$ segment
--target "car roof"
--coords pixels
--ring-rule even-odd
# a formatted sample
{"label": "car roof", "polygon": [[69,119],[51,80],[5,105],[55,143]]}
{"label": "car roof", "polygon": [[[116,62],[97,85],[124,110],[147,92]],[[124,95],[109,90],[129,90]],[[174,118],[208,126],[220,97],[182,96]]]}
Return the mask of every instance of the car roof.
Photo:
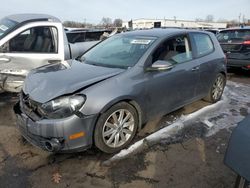
{"label": "car roof", "polygon": [[204,29],[204,31],[219,31],[219,29]]}
{"label": "car roof", "polygon": [[39,21],[50,21],[59,22],[61,21],[57,18],[53,16],[44,14],[13,14],[15,15],[11,15],[4,18],[6,18],[14,21],[20,23],[26,22]]}
{"label": "car roof", "polygon": [[128,36],[138,36],[153,37],[162,38],[171,35],[181,33],[195,32],[204,33],[209,33],[205,31],[193,30],[189,29],[185,29],[167,28],[156,28],[158,29],[153,28],[155,29],[138,30],[126,32],[125,33],[121,33],[121,35]]}
{"label": "car roof", "polygon": [[66,30],[66,33],[89,33],[92,32],[90,33],[99,32],[108,32],[111,30],[103,29],[75,29],[71,30]]}
{"label": "car roof", "polygon": [[250,30],[250,26],[245,26],[243,27],[234,27],[221,30],[222,33],[222,31],[226,31],[239,30]]}

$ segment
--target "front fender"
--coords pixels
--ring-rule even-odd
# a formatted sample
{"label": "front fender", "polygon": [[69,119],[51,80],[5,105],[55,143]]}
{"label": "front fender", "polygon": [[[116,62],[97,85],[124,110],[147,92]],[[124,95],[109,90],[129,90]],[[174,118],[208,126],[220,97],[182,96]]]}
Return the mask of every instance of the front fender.
{"label": "front fender", "polygon": [[146,107],[146,104],[144,100],[144,84],[136,84],[136,82],[129,81],[123,82],[122,83],[121,79],[116,78],[112,78],[110,79],[109,79],[94,85],[88,88],[81,92],[83,94],[87,97],[86,101],[81,111],[83,114],[88,115],[99,114],[104,112],[112,106],[117,103],[121,101],[128,101],[126,102],[134,101],[136,106],[140,106],[139,107],[141,111],[145,111]]}

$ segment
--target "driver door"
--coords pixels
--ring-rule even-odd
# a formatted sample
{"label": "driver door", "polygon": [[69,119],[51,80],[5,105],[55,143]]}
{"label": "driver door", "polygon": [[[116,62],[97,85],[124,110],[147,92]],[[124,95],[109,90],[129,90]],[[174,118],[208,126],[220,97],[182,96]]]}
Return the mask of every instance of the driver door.
{"label": "driver door", "polygon": [[192,50],[190,43],[189,36],[185,34],[183,35],[179,35],[171,38],[162,43],[155,51],[152,56],[152,63],[156,62],[157,60],[166,61],[173,64],[173,68],[171,70],[161,71],[147,71],[146,74],[147,79],[146,90],[149,100],[147,109],[148,113],[148,116],[163,115],[183,106],[191,101],[195,98],[195,92],[199,78],[199,63],[193,59]]}
{"label": "driver door", "polygon": [[54,63],[62,61],[65,57],[59,52],[58,43],[58,27],[54,26],[39,25],[22,29],[18,29],[21,31],[14,35],[5,42],[3,44],[2,41],[9,36],[7,36],[0,41],[1,45],[0,46],[0,84],[3,90],[15,92],[15,88],[18,88],[17,91],[19,90],[25,77],[29,71],[35,68],[45,65],[49,63]]}
{"label": "driver door", "polygon": [[33,27],[26,30],[20,33],[16,36],[12,38],[2,45],[0,47],[0,68],[2,72],[4,68],[5,69],[14,70],[26,70],[28,71],[32,69],[49,63],[54,60],[62,60],[58,53],[58,37],[57,29],[54,27],[38,26],[40,27]]}

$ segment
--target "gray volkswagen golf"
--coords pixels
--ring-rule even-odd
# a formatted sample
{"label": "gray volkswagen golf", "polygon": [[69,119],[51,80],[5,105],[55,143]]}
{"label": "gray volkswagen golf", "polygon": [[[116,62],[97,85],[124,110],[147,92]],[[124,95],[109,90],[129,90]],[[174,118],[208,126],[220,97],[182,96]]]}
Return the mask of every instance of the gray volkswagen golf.
{"label": "gray volkswagen golf", "polygon": [[212,103],[217,102],[221,98],[226,81],[226,61],[225,56],[215,36],[211,33],[193,30],[173,29],[152,29],[123,33],[112,37],[98,44],[86,52],[77,60],[69,61],[58,64],[48,65],[31,71],[27,77],[18,103],[14,108],[17,118],[17,124],[22,135],[33,144],[51,152],[82,151],[94,145],[102,151],[109,153],[117,152],[128,145],[145,122],[157,115],[164,115],[194,101],[204,98]]}

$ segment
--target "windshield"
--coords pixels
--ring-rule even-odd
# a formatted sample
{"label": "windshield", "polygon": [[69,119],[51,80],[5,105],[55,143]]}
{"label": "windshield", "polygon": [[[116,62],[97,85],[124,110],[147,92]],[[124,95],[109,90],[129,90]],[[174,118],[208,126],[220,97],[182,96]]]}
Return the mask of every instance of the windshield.
{"label": "windshield", "polygon": [[15,27],[18,23],[9,19],[5,18],[3,19],[1,19],[0,22],[0,39],[2,39],[9,31]]}
{"label": "windshield", "polygon": [[134,66],[146,51],[149,47],[156,39],[154,36],[154,38],[150,37],[150,38],[134,36],[123,36],[119,35],[121,36],[114,36],[110,38],[107,39],[96,46],[82,56],[81,60],[88,64],[91,64],[99,66],[115,67],[122,68],[126,68]]}
{"label": "windshield", "polygon": [[226,30],[228,31],[223,31],[218,34],[217,37],[218,41],[221,42],[229,42],[227,41],[236,42],[241,42],[246,40],[250,40],[250,30]]}

